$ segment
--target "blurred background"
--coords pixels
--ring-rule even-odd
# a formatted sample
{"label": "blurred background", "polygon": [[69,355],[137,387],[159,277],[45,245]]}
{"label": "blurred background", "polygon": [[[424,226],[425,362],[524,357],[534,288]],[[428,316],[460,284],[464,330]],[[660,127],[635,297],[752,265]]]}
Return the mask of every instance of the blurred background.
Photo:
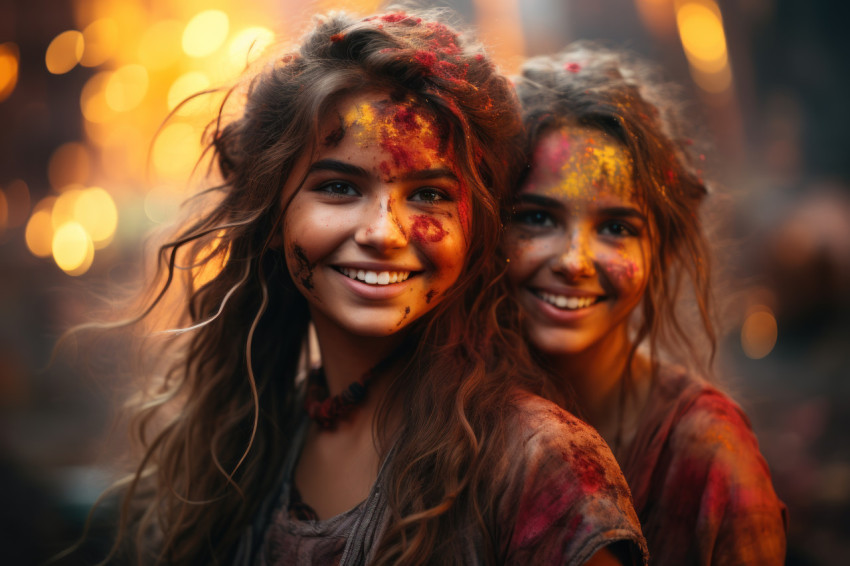
{"label": "blurred background", "polygon": [[[4,564],[35,564],[74,540],[94,499],[109,482],[125,442],[125,429],[114,426],[127,380],[118,368],[128,354],[122,341],[101,342],[95,352],[78,355],[72,345],[51,365],[49,355],[60,333],[104,306],[94,299],[138,278],[141,246],[147,233],[173,219],[194,185],[187,181],[199,156],[199,137],[218,100],[214,95],[187,104],[163,127],[163,119],[186,95],[231,81],[274,38],[294,44],[314,13],[338,8],[364,14],[379,8],[380,2],[349,0],[0,0],[0,555]],[[719,297],[726,306],[717,374],[750,415],[779,493],[790,509],[789,565],[850,563],[850,253],[850,123],[847,25],[850,6],[837,0],[459,0],[419,5],[447,6],[476,30],[505,71],[513,74],[525,56],[554,52],[574,39],[596,39],[609,46],[627,48],[660,65],[668,78],[677,82],[706,143],[705,172],[722,207],[724,285]],[[79,563],[96,556],[104,541],[94,538]]]}

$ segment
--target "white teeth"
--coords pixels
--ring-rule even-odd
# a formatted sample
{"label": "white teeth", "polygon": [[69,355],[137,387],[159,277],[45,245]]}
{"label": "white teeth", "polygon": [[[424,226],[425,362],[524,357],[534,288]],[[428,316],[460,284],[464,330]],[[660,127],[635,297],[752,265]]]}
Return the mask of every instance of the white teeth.
{"label": "white teeth", "polygon": [[354,269],[339,267],[338,271],[350,278],[361,281],[371,285],[386,285],[394,283],[399,283],[405,281],[410,275],[410,271],[404,271],[400,272],[394,271],[384,271],[380,272]]}
{"label": "white teeth", "polygon": [[540,291],[536,292],[537,296],[549,303],[561,309],[568,310],[575,310],[588,307],[596,302],[596,297],[581,297],[557,295]]}

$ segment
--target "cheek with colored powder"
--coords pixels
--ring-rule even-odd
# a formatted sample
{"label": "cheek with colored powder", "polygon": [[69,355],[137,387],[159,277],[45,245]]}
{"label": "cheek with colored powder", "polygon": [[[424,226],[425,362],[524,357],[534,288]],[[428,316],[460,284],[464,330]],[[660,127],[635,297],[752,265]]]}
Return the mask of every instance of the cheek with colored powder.
{"label": "cheek with colored powder", "polygon": [[629,254],[623,253],[618,253],[599,257],[598,260],[604,271],[614,285],[621,289],[631,288],[639,286],[641,280],[644,276],[644,271],[642,263]]}
{"label": "cheek with colored powder", "polygon": [[290,259],[290,265],[294,266],[293,278],[301,282],[304,289],[308,290],[312,290],[313,286],[313,271],[316,265],[310,262],[303,248],[295,243],[292,248],[286,252]]}
{"label": "cheek with colored powder", "polygon": [[418,242],[426,242],[433,243],[440,242],[448,233],[443,227],[441,222],[437,219],[426,215],[414,215],[411,231],[412,238]]}
{"label": "cheek with colored powder", "polygon": [[410,312],[410,306],[406,306],[404,312],[404,313],[401,318],[398,322],[396,326],[398,327],[402,325],[402,324],[408,316]]}

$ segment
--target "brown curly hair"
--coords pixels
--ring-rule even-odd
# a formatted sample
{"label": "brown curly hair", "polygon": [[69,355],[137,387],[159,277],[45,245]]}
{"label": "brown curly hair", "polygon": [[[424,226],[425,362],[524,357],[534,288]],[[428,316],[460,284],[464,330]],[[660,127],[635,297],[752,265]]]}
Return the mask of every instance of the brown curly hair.
{"label": "brown curly hair", "polygon": [[514,92],[476,43],[429,16],[395,12],[357,21],[341,13],[320,18],[296,52],[275,56],[231,91],[231,97],[244,96],[234,116],[226,100],[210,130],[210,151],[222,183],[206,191],[213,204],[159,250],[158,282],[138,320],[147,320],[177,287],[186,299],[169,304],[187,330],[147,355],[177,359],[136,404],[135,431],[145,453],[125,492],[120,532],[134,534],[138,562],[186,564],[227,562],[263,498],[275,488],[290,439],[291,406],[297,394],[296,378],[309,323],[307,303],[294,286],[281,250],[270,243],[285,221],[281,191],[298,157],[316,147],[320,121],[343,97],[360,92],[384,91],[424,103],[444,126],[471,194],[471,226],[465,271],[445,299],[411,327],[419,342],[407,366],[393,381],[378,422],[378,438],[389,405],[403,403],[406,417],[390,468],[387,488],[392,520],[376,554],[375,564],[455,564],[461,559],[470,529],[479,533],[484,559],[496,559],[495,499],[488,474],[502,454],[504,415],[517,384],[536,391],[544,387],[516,330],[497,321],[503,266],[494,261],[508,192],[521,163],[519,111]]}

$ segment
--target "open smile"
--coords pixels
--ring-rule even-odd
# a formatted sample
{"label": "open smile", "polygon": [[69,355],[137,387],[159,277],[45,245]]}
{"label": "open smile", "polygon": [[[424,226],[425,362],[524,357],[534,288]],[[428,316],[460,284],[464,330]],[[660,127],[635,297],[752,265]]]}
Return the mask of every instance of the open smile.
{"label": "open smile", "polygon": [[536,289],[530,289],[531,292],[542,301],[553,306],[558,309],[568,311],[573,311],[587,308],[599,302],[605,300],[606,296],[571,296],[551,293]]}
{"label": "open smile", "polygon": [[365,283],[369,285],[376,285],[381,286],[404,282],[417,272],[405,271],[376,271],[334,266],[333,268],[350,279]]}

